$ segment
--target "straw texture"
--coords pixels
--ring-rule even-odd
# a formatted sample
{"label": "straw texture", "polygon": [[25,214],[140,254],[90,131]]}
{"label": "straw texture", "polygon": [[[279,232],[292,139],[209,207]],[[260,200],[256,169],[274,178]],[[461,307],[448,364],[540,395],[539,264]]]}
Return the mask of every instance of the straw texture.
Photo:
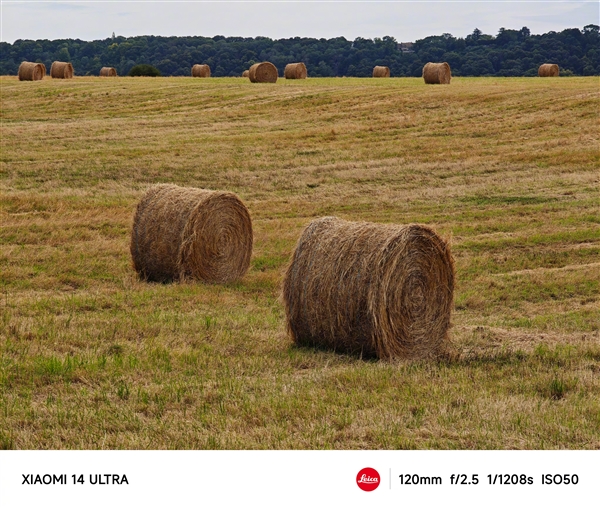
{"label": "straw texture", "polygon": [[224,283],[239,279],[248,271],[252,250],[253,236],[251,219],[247,208],[235,194],[194,188],[186,188],[168,184],[159,184],[150,188],[138,204],[133,223],[130,249],[135,269],[143,279],[164,282],[189,278],[211,283]]}
{"label": "straw texture", "polygon": [[67,62],[62,62],[56,61],[52,63],[50,71],[50,76],[53,78],[64,79],[68,79],[73,78],[74,70],[72,64]]}
{"label": "straw texture", "polygon": [[113,67],[102,67],[99,74],[100,77],[117,77],[117,72],[115,68]]}
{"label": "straw texture", "polygon": [[284,75],[285,79],[307,79],[307,69],[304,63],[300,62],[298,63],[293,63],[287,64],[284,70]]}
{"label": "straw texture", "polygon": [[376,78],[382,77],[387,78],[391,77],[390,76],[390,71],[389,67],[385,66],[375,66],[373,70],[373,77]]}
{"label": "straw texture", "polygon": [[207,78],[211,76],[211,71],[209,65],[203,64],[194,64],[191,70],[191,74],[193,78],[194,77]]}
{"label": "straw texture", "polygon": [[448,243],[426,226],[412,224],[404,226],[345,221],[334,217],[325,217],[313,221],[305,230],[299,240],[291,262],[284,276],[282,298],[285,306],[287,329],[296,344],[321,346],[339,351],[377,357],[382,359],[435,357],[445,352],[447,348],[454,287],[454,263]]}
{"label": "straw texture", "polygon": [[264,62],[260,63],[256,63],[250,67],[248,76],[251,82],[256,83],[276,83],[278,76],[278,72],[276,67],[272,63],[268,62]]}
{"label": "straw texture", "polygon": [[46,70],[44,65],[40,63],[29,62],[23,61],[20,65],[18,71],[18,77],[20,81],[33,81],[42,80],[46,74]]}
{"label": "straw texture", "polygon": [[450,84],[451,76],[451,70],[449,64],[445,62],[441,63],[436,63],[428,62],[423,68],[423,78],[426,84]]}
{"label": "straw texture", "polygon": [[558,77],[559,75],[559,66],[556,64],[547,64],[547,63],[541,65],[538,70],[538,76],[541,77]]}

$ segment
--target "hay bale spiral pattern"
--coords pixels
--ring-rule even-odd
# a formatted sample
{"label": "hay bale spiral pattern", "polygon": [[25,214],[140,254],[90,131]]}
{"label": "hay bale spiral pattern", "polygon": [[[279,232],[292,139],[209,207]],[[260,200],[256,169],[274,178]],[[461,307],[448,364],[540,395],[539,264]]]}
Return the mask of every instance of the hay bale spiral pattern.
{"label": "hay bale spiral pattern", "polygon": [[250,68],[248,77],[252,83],[276,83],[278,76],[278,72],[276,67],[272,63],[268,62],[263,62],[254,64]]}
{"label": "hay bale spiral pattern", "polygon": [[102,67],[99,74],[100,77],[117,77],[117,73],[116,68],[112,67]]}
{"label": "hay bale spiral pattern", "polygon": [[405,226],[346,221],[333,217],[325,217],[313,221],[302,234],[284,278],[282,295],[285,306],[287,329],[295,343],[301,345],[321,346],[339,351],[377,357],[382,359],[435,357],[446,351],[454,290],[454,264],[449,245],[429,227],[413,224]]}
{"label": "hay bale spiral pattern", "polygon": [[207,78],[211,76],[211,71],[209,65],[203,64],[194,64],[191,70],[191,74],[193,78],[194,77]]}
{"label": "hay bale spiral pattern", "polygon": [[65,62],[53,61],[50,71],[51,78],[65,79],[69,79],[73,78],[74,72],[73,65],[69,62]]}
{"label": "hay bale spiral pattern", "polygon": [[558,77],[559,75],[559,66],[556,64],[542,64],[538,69],[538,76],[541,77]]}
{"label": "hay bale spiral pattern", "polygon": [[428,62],[423,68],[423,72],[422,76],[426,84],[450,84],[451,76],[451,68],[447,62],[440,63],[436,63]]}
{"label": "hay bale spiral pattern", "polygon": [[285,79],[307,79],[307,69],[304,63],[300,62],[298,63],[293,63],[287,64],[284,70],[284,75]]}
{"label": "hay bale spiral pattern", "polygon": [[181,187],[169,184],[159,184],[150,188],[138,204],[133,223],[130,249],[135,269],[143,279],[162,282],[187,279],[196,279],[210,283],[224,283],[240,279],[248,270],[252,251],[253,235],[250,215],[244,203],[233,193]]}
{"label": "hay bale spiral pattern", "polygon": [[45,77],[46,73],[46,69],[44,64],[24,61],[20,65],[18,71],[18,77],[20,81],[34,81],[41,80]]}
{"label": "hay bale spiral pattern", "polygon": [[389,67],[385,66],[375,66],[373,70],[373,77],[376,78],[389,78],[390,76],[390,71]]}

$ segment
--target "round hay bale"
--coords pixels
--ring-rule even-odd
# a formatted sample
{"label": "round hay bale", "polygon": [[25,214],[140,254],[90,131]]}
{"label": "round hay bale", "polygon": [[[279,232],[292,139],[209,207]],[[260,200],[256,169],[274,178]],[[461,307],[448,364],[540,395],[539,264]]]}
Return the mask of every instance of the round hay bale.
{"label": "round hay bale", "polygon": [[381,359],[437,357],[447,350],[454,286],[454,264],[449,244],[428,227],[414,224],[404,226],[345,221],[334,217],[325,217],[313,221],[304,231],[298,242],[291,262],[284,276],[282,297],[285,306],[287,330],[297,345],[321,346],[339,351],[377,357]]}
{"label": "round hay bale", "polygon": [[242,77],[249,77],[249,70],[244,70],[242,74]]}
{"label": "round hay bale", "polygon": [[53,61],[50,71],[50,76],[53,78],[64,79],[68,79],[73,78],[74,72],[73,65],[69,62],[65,62]]}
{"label": "round hay bale", "polygon": [[556,64],[550,64],[546,63],[541,65],[538,70],[538,76],[541,77],[558,77],[559,75],[559,66]]}
{"label": "round hay bale", "polygon": [[20,81],[33,81],[42,80],[46,73],[44,64],[39,63],[23,61],[20,65],[18,71],[18,77]]}
{"label": "round hay bale", "polygon": [[102,67],[99,74],[100,77],[117,77],[117,72],[115,68],[113,67]]}
{"label": "round hay bale", "polygon": [[373,70],[373,77],[376,78],[389,78],[390,76],[390,71],[389,67],[385,66],[375,66]]}
{"label": "round hay bale", "polygon": [[423,72],[422,76],[426,84],[450,84],[451,76],[451,70],[449,64],[445,62],[441,63],[436,63],[428,62],[423,68]]}
{"label": "round hay bale", "polygon": [[191,70],[191,74],[193,78],[194,77],[207,78],[211,76],[211,73],[209,65],[203,64],[194,64]]}
{"label": "round hay bale", "polygon": [[159,184],[150,188],[138,204],[133,223],[130,249],[135,269],[143,279],[162,282],[187,279],[196,279],[210,283],[223,283],[240,279],[248,270],[252,251],[253,235],[250,215],[244,203],[233,193],[181,187],[169,184]]}
{"label": "round hay bale", "polygon": [[287,64],[284,70],[284,75],[285,79],[307,79],[307,70],[305,64],[301,62],[298,63],[293,63]]}
{"label": "round hay bale", "polygon": [[272,63],[268,62],[263,62],[254,64],[250,68],[248,77],[252,83],[276,83],[278,76],[278,72],[276,67]]}

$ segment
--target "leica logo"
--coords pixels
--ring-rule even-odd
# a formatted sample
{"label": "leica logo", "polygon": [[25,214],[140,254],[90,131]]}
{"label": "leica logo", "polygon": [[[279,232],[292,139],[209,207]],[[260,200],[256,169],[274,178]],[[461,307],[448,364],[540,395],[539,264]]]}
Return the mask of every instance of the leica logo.
{"label": "leica logo", "polygon": [[360,470],[356,477],[356,482],[358,486],[361,490],[369,492],[375,490],[379,486],[380,482],[380,475],[375,469],[371,468],[365,468]]}
{"label": "leica logo", "polygon": [[376,477],[372,477],[365,475],[367,474],[362,474],[361,478],[357,481],[360,483],[378,483],[379,481],[380,480]]}

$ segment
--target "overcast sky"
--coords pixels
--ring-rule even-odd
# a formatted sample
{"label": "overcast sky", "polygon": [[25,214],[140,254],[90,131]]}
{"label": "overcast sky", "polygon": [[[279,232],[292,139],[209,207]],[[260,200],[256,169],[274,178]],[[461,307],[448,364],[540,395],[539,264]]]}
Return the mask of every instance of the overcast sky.
{"label": "overcast sky", "polygon": [[1,0],[1,40],[12,43],[17,39],[50,39],[77,38],[88,41],[107,38],[113,34],[125,36],[147,35],[262,36],[274,38],[305,37],[328,38],[343,36],[350,40],[360,37],[371,38],[389,35],[406,42],[448,32],[457,37],[465,37],[477,27],[485,33],[495,35],[500,27],[519,29],[526,25],[535,34],[572,28],[581,28],[588,24],[599,24],[599,4],[597,0],[579,1],[433,1],[364,0],[360,1],[275,0],[163,1],[41,1],[31,0],[7,1]]}

